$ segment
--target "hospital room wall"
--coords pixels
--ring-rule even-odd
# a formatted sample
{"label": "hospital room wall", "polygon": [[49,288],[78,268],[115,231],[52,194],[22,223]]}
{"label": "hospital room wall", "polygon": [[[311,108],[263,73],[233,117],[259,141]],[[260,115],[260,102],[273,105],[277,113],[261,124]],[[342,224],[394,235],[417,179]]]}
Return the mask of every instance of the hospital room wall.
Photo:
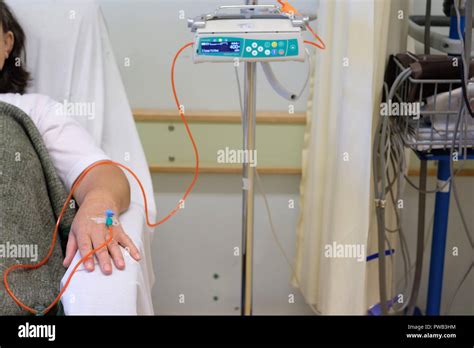
{"label": "hospital room wall", "polygon": [[[426,0],[410,0],[411,4],[412,14],[424,14],[425,12],[426,4]],[[443,10],[443,0],[432,0],[432,15],[444,15]]]}
{"label": "hospital room wall", "polygon": [[[234,256],[234,247],[240,247],[241,233],[241,179],[239,175],[225,175],[203,174],[182,211],[158,229],[154,241],[154,264],[157,281],[153,294],[156,312],[160,314],[239,314],[240,298],[240,258]],[[133,1],[133,11],[128,0],[100,0],[108,26],[111,40],[132,108],[174,109],[169,78],[170,65],[174,54],[182,44],[192,41],[193,37],[184,21],[178,18],[180,10],[185,10],[185,18],[214,11],[217,6],[241,3],[245,1],[227,0],[141,0]],[[308,314],[312,313],[298,294],[289,284],[290,270],[273,239],[262,198],[257,196],[255,223],[255,313],[282,314]],[[186,52],[177,67],[177,87],[186,110],[238,111],[239,106],[233,66],[229,64],[209,64],[193,65],[189,58],[191,52]],[[299,176],[288,175],[262,176],[279,238],[292,262],[295,249],[295,232],[299,212],[298,208]],[[188,174],[153,174],[157,205],[161,215],[174,206],[192,178]],[[276,95],[260,73],[258,85],[258,109],[268,111],[288,111],[288,103]],[[291,91],[301,89],[307,66],[298,63],[285,63],[274,68]],[[316,8],[317,0],[295,0],[294,4],[300,8]],[[306,94],[295,106],[297,112],[306,112]],[[130,59],[130,68],[123,65],[126,58]],[[181,294],[185,295],[185,303],[178,302]],[[295,208],[289,208],[289,201],[295,201]],[[270,0],[260,3],[274,3]]]}

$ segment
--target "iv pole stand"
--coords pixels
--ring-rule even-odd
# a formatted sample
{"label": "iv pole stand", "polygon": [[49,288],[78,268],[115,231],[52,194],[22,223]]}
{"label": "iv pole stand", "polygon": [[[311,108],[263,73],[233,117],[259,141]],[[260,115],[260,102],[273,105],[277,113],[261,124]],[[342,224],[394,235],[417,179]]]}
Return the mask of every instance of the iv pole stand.
{"label": "iv pole stand", "polygon": [[[254,228],[254,184],[256,168],[250,166],[249,161],[244,161],[243,166],[243,195],[242,228],[242,282],[241,305],[241,314],[245,316],[252,316],[253,282],[253,244],[254,240],[253,236]],[[255,147],[256,119],[256,84],[257,62],[245,62],[244,106],[243,124],[244,134],[244,148],[248,158],[254,153]],[[247,0],[247,5],[257,5],[259,0]]]}

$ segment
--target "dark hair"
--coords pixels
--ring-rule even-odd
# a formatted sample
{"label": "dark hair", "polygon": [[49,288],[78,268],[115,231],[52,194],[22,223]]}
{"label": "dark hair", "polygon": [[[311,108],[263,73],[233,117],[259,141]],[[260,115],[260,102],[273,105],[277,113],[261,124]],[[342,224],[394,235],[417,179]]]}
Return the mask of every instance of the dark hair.
{"label": "dark hair", "polygon": [[0,22],[4,33],[11,31],[14,36],[14,45],[12,50],[5,62],[3,69],[0,72],[0,93],[18,93],[23,94],[30,80],[30,74],[24,67],[26,64],[25,41],[25,33],[10,9],[3,0],[0,0]]}

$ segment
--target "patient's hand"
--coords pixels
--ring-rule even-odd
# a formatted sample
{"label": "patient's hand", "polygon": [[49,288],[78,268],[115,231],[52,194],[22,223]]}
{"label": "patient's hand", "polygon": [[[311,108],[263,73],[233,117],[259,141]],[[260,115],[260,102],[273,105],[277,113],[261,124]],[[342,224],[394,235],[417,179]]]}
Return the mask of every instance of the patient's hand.
{"label": "patient's hand", "polygon": [[[111,209],[115,212],[119,211],[111,198],[107,197],[106,191],[101,193],[87,196],[82,203],[73,223],[67,244],[66,255],[63,265],[69,267],[78,248],[82,257],[83,257],[93,249],[100,246],[110,238],[109,232],[104,224],[99,224],[90,218],[105,217],[106,210]],[[102,272],[107,275],[112,273],[111,258],[118,269],[125,269],[125,264],[120,245],[129,250],[131,256],[136,260],[140,260],[140,255],[137,248],[132,241],[124,231],[120,225],[112,226],[113,238],[112,242],[95,253]],[[90,271],[94,271],[94,264],[92,256],[84,264],[85,268]]]}

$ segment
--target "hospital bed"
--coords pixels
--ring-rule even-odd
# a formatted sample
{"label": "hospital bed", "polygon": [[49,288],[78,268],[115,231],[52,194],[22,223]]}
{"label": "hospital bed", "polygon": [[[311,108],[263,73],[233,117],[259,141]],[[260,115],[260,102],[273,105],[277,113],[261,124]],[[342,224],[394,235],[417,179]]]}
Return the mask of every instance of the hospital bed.
{"label": "hospital bed", "polygon": [[[86,128],[111,159],[131,167],[142,181],[149,200],[149,214],[152,221],[157,217],[150,174],[121,78],[108,35],[107,28],[99,4],[93,0],[71,0],[67,1],[53,0],[6,0],[7,4],[11,7],[25,31],[27,39],[27,66],[33,78],[29,93],[38,93],[47,95],[60,102],[82,102],[95,103],[95,118],[79,117],[78,121]],[[120,220],[124,228],[141,251],[142,259],[139,263],[135,261],[125,252],[126,268],[123,272],[115,269],[111,276],[104,276],[97,266],[93,272],[87,272],[81,267],[74,277],[62,300],[66,315],[154,315],[151,297],[151,291],[154,281],[150,248],[150,240],[154,230],[147,228],[141,194],[135,182],[129,177],[132,189],[132,201],[130,209],[122,215]],[[78,252],[73,262],[62,281],[62,285],[80,257]]]}

